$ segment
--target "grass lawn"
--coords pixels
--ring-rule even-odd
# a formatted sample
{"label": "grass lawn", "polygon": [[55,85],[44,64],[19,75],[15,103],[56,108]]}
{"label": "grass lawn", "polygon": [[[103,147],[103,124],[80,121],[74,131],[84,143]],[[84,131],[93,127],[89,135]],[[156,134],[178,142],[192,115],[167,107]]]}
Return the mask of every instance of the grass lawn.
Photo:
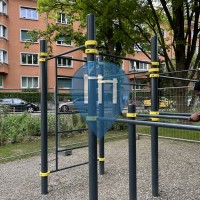
{"label": "grass lawn", "polygon": [[[22,158],[30,157],[31,156],[40,154],[41,146],[41,142],[39,137],[37,140],[33,141],[11,144],[4,146],[0,146],[0,163],[2,163]],[[60,145],[64,147],[68,147],[81,145],[87,144],[88,136],[87,137],[87,132],[82,132],[84,133],[79,133],[68,135],[68,137],[66,137],[62,136],[60,140]],[[127,136],[127,131],[120,131],[122,132],[116,131],[109,131],[105,136],[105,141],[117,140],[128,137]],[[55,137],[52,137],[48,138],[48,144],[49,152],[53,151],[53,150],[55,146]],[[8,159],[4,159],[7,158],[8,156]]]}
{"label": "grass lawn", "polygon": [[[0,146],[0,163],[2,163],[10,161],[21,158],[29,157],[35,155],[39,155],[40,153],[40,148],[41,144],[40,138],[38,138],[34,141],[25,142],[21,143],[17,143],[4,146]],[[159,128],[159,136],[163,136],[173,138],[177,138],[189,140],[193,140],[200,141],[200,132],[196,131],[187,130],[175,129],[163,128]],[[87,144],[88,136],[87,137],[87,132],[82,132],[84,133],[77,133],[71,134],[66,137],[67,136],[61,136],[60,143],[61,147],[67,147],[83,145]],[[118,140],[123,138],[123,139],[128,137],[128,131],[110,131],[105,134],[105,141]],[[137,133],[140,134],[145,134],[150,135],[151,131],[151,127],[149,126],[142,126],[138,125],[137,128]],[[55,135],[54,137],[50,137],[48,140],[48,144],[49,152],[50,152],[54,149],[55,145]],[[8,157],[10,158],[8,159],[4,159]]]}

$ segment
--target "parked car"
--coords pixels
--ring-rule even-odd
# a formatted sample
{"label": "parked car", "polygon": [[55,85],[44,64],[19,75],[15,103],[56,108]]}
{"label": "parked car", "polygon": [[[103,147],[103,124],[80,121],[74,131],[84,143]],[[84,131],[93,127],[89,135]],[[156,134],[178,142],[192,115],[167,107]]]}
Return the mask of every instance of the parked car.
{"label": "parked car", "polygon": [[70,112],[79,110],[80,112],[80,110],[87,111],[87,108],[88,104],[84,104],[84,99],[82,98],[76,98],[75,100],[67,102],[63,102],[59,103],[59,111],[62,112]]}
{"label": "parked car", "polygon": [[9,111],[16,112],[20,112],[27,111],[28,113],[32,113],[36,111],[39,111],[39,107],[38,105],[34,103],[26,102],[26,101],[19,98],[7,98],[3,99],[0,99],[0,106],[1,108],[5,107],[9,109]]}
{"label": "parked car", "polygon": [[[87,112],[88,110],[88,104],[85,104],[84,102],[84,98],[76,98],[75,100],[67,102],[60,102],[59,105],[59,111],[62,112],[72,112],[72,111]],[[111,103],[113,102],[104,102],[104,109],[112,109],[113,104]],[[99,107],[97,102],[97,105],[96,103],[97,108]]]}
{"label": "parked car", "polygon": [[[173,101],[170,100],[165,97],[160,97],[159,102],[159,108],[162,108],[160,109],[165,108],[173,108],[174,106],[174,105]],[[151,99],[147,99],[143,101],[144,108],[147,109],[151,107]]]}

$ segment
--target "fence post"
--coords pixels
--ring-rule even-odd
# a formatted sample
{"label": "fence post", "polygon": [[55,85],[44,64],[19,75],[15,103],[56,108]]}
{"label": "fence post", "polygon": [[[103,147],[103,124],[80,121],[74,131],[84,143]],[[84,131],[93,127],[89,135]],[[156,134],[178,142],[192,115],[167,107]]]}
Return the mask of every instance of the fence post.
{"label": "fence post", "polygon": [[47,82],[47,63],[46,59],[47,55],[47,44],[45,40],[41,40],[40,43],[40,57],[39,62],[40,60],[41,86],[41,170],[40,174],[41,178],[41,193],[43,194],[47,194],[48,192],[48,176],[50,172],[49,170],[48,172],[48,150],[47,131],[47,87],[48,89]]}
{"label": "fence post", "polygon": [[[128,127],[128,134],[129,152],[129,199],[132,200],[136,200],[137,198],[137,186],[136,169],[136,125],[134,124],[129,124]],[[136,109],[134,104],[129,104],[128,106],[128,110],[127,117],[129,117],[129,119],[135,120],[136,114]]]}
{"label": "fence post", "polygon": [[[155,115],[153,114],[158,115],[159,113],[159,109],[158,90],[158,84],[159,70],[158,66],[159,66],[158,60],[157,41],[157,36],[153,36],[151,40],[151,63],[152,67],[150,72],[151,84],[151,110],[150,114]],[[158,194],[158,148],[158,127],[156,126],[151,126],[151,145],[152,165],[152,195],[157,198]],[[152,121],[159,121],[159,118],[152,118]]]}

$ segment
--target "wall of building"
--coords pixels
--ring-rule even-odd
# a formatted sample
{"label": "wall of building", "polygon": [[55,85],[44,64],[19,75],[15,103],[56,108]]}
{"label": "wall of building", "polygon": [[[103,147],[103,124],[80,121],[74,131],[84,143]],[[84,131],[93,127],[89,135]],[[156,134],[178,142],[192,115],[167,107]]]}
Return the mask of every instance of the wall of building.
{"label": "wall of building", "polygon": [[[39,42],[32,45],[27,49],[25,46],[25,42],[20,41],[21,34],[21,30],[30,30],[37,29],[46,30],[46,20],[44,19],[45,15],[38,15],[38,19],[35,20],[23,18],[20,17],[20,13],[21,7],[32,8],[36,8],[37,1],[27,0],[11,0],[13,1],[0,0],[1,1],[5,1],[7,4],[7,15],[0,13],[0,25],[2,24],[7,27],[7,38],[0,38],[0,50],[4,50],[8,52],[8,63],[0,64],[0,76],[3,77],[3,84],[0,88],[8,89],[11,88],[22,88],[22,84],[21,77],[38,77],[39,79],[40,73],[40,69],[39,65],[22,65],[20,53],[31,53],[38,54],[40,49]],[[58,67],[58,75],[63,76],[73,76],[74,74],[83,64],[82,62],[73,61],[73,67],[69,68],[65,67]],[[48,61],[48,87],[53,89],[55,85],[55,59]],[[68,51],[74,48],[74,46],[60,46],[55,43],[53,46],[53,55]],[[82,59],[86,56],[81,50],[65,55],[70,56],[78,59]],[[140,52],[135,55],[135,59],[147,60],[149,59]],[[129,72],[130,68],[129,61],[124,61],[123,67],[126,72]],[[77,29],[78,24],[75,24],[73,28]],[[130,75],[130,79],[134,79],[134,75]],[[40,85],[37,86],[40,87]]]}

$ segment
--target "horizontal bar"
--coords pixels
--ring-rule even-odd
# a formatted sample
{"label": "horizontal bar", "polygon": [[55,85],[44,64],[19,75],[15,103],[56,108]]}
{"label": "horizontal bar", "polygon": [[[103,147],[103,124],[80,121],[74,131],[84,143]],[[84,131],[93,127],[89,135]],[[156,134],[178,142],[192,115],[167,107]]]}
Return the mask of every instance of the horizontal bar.
{"label": "horizontal bar", "polygon": [[96,119],[100,120],[111,121],[115,122],[119,122],[133,124],[143,125],[152,126],[163,127],[170,128],[181,129],[190,130],[194,130],[198,131],[200,130],[200,126],[196,126],[187,124],[188,125],[182,124],[167,123],[159,122],[154,122],[144,121],[134,120],[118,119],[117,120],[113,118],[99,117]]}
{"label": "horizontal bar", "polygon": [[137,117],[149,117],[153,118],[151,117],[156,118],[162,118],[173,119],[188,120],[188,117],[184,116],[178,116],[164,115],[158,115],[144,114],[137,114]]}
{"label": "horizontal bar", "polygon": [[88,147],[88,145],[82,145],[84,146],[79,146],[70,148],[66,148],[61,150],[57,150],[57,152],[64,152],[65,151],[78,149]]}
{"label": "horizontal bar", "polygon": [[83,145],[84,143],[85,145],[88,144],[87,142],[83,141],[82,142],[74,143],[63,145],[58,146],[61,148],[65,148],[63,147],[67,148],[69,146],[74,146],[79,144]]}
{"label": "horizontal bar", "polygon": [[[159,136],[158,137],[160,138],[174,140],[183,141],[196,143],[200,143],[200,140],[192,140],[180,138],[173,137]],[[141,134],[141,133],[138,135],[150,137],[152,136],[148,134]]]}
{"label": "horizontal bar", "polygon": [[71,50],[64,52],[60,54],[55,55],[55,56],[49,57],[45,60],[50,60],[54,58],[60,57],[60,56],[68,54],[73,52],[84,48],[85,46],[86,45],[81,45],[83,46],[80,46]]}
{"label": "horizontal bar", "polygon": [[88,128],[85,128],[81,129],[75,129],[62,131],[58,131],[58,133],[66,133],[70,132],[83,131],[88,130]]}
{"label": "horizontal bar", "polygon": [[165,112],[161,112],[158,114],[163,115],[174,115],[185,116],[189,116],[192,114],[190,113],[177,113]]}
{"label": "horizontal bar", "polygon": [[85,163],[81,163],[76,165],[69,166],[64,168],[57,169],[59,170],[53,170],[49,172],[52,173],[64,170],[76,167],[84,165],[90,163],[88,162],[83,162]]}
{"label": "horizontal bar", "polygon": [[145,61],[134,59],[129,58],[121,56],[114,55],[110,54],[106,54],[106,53],[99,52],[99,56],[100,55],[108,57],[119,58],[120,59],[132,61],[137,61],[149,64],[151,64],[151,62],[147,61]]}
{"label": "horizontal bar", "polygon": [[126,74],[126,75],[137,74],[139,74],[148,73],[149,76],[149,72],[150,71],[142,71],[138,72],[140,71],[136,72],[138,71],[133,72],[135,71],[127,73]]}
{"label": "horizontal bar", "polygon": [[184,72],[195,71],[199,71],[196,69],[191,69],[187,70],[182,70],[178,71],[166,72],[160,73],[160,75],[169,74],[179,73]]}
{"label": "horizontal bar", "polygon": [[[87,63],[87,60],[79,59],[69,57],[63,56],[63,58],[68,58],[66,59],[76,61],[83,62]],[[57,67],[59,67],[58,65]]]}
{"label": "horizontal bar", "polygon": [[188,79],[184,78],[172,77],[160,75],[159,77],[162,78],[172,79],[179,80],[188,81],[193,82],[197,82],[197,80]]}

